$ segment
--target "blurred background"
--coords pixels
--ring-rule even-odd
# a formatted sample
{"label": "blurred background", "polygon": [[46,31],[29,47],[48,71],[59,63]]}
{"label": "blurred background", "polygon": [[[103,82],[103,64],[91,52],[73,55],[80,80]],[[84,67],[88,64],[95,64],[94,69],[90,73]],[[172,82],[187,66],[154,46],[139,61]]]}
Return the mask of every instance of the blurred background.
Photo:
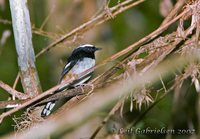
{"label": "blurred background", "polygon": [[[150,33],[158,27],[164,18],[166,12],[160,10],[160,5],[164,0],[148,0],[143,3],[124,12],[118,15],[113,19],[106,22],[86,32],[85,34],[77,35],[77,37],[67,41],[52,49],[38,58],[36,64],[43,92],[48,89],[57,84],[62,69],[69,55],[73,49],[82,44],[89,43],[104,49],[97,54],[97,63],[105,59],[115,53],[123,49]],[[28,4],[33,31],[33,43],[35,54],[60,37],[82,24],[86,22],[99,13],[105,2],[104,0],[29,0]],[[184,82],[185,86],[183,96],[186,97],[187,101],[180,105],[177,115],[171,115],[172,109],[173,94],[168,95],[146,114],[144,118],[133,127],[143,128],[148,127],[159,129],[163,127],[168,127],[173,120],[175,121],[175,128],[184,129],[184,128],[188,129],[188,122],[197,120],[194,112],[194,108],[197,95],[194,90],[194,87],[190,85],[191,81],[189,80]],[[18,72],[17,58],[11,20],[11,15],[8,0],[0,0],[0,79],[11,86],[13,85]],[[143,111],[148,108],[143,105],[141,111],[134,107],[132,112],[129,111],[130,103],[128,99],[124,109],[123,117],[117,116],[113,116],[102,131],[102,132],[107,131],[112,132],[112,129],[119,128],[130,123]],[[84,125],[75,133],[73,133],[73,137],[69,135],[65,138],[74,138],[81,136],[82,134],[84,138],[87,134],[91,134],[91,130],[102,120],[110,109],[110,108],[104,112],[97,114],[97,118],[91,120],[90,124]],[[0,135],[6,134],[14,130],[14,123],[11,117],[8,117],[0,126]],[[0,88],[0,101],[7,100],[10,95]],[[137,138],[165,138],[164,135],[149,136],[140,134]],[[94,77],[99,73],[112,66],[113,62],[111,64],[96,71]],[[124,0],[110,0],[109,6],[111,7]],[[190,134],[176,135],[174,138],[186,138],[190,137]],[[22,86],[18,82],[16,89],[23,92]],[[19,112],[14,115],[18,116],[23,112]],[[171,1],[173,5],[177,1]],[[156,97],[156,91],[152,96]],[[0,110],[1,114],[4,110]]]}

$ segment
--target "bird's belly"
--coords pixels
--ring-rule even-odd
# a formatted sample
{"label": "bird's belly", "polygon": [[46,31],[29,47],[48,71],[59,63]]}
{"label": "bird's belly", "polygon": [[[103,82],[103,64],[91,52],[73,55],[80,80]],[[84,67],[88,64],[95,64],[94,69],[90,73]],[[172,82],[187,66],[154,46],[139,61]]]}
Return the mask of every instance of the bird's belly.
{"label": "bird's belly", "polygon": [[95,66],[95,60],[91,58],[83,58],[82,60],[77,62],[75,66],[71,69],[71,72],[74,74],[79,74]]}

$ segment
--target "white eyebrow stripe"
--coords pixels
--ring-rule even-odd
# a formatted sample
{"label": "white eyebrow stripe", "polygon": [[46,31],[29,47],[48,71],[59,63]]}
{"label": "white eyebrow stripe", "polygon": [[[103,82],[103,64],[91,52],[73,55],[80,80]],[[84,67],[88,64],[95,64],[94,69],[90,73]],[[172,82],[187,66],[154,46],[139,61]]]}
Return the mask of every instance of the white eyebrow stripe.
{"label": "white eyebrow stripe", "polygon": [[88,44],[84,44],[84,45],[79,46],[81,47],[94,47],[94,45]]}

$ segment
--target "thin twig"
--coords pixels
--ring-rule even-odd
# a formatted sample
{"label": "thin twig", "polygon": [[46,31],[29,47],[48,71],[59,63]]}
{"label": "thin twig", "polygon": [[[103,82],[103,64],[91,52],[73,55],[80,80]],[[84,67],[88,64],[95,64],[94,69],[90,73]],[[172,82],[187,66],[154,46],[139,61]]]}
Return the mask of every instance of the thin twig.
{"label": "thin twig", "polygon": [[0,124],[1,122],[5,117],[10,115],[23,108],[24,108],[29,105],[41,99],[42,98],[51,94],[64,85],[69,84],[75,80],[77,78],[73,78],[71,79],[66,81],[61,84],[57,85],[41,94],[40,94],[37,96],[31,99],[31,100],[24,103],[18,107],[6,112],[1,114],[0,117]]}
{"label": "thin twig", "polygon": [[168,15],[163,21],[161,25],[164,25],[165,24],[174,18],[174,17],[179,11],[183,6],[185,2],[184,0],[178,0],[177,2],[171,11]]}
{"label": "thin twig", "polygon": [[[105,88],[104,92],[103,90],[99,90],[99,93],[95,93],[91,98],[82,103],[76,107],[70,109],[70,111],[66,112],[64,111],[61,117],[57,117],[57,119],[51,120],[49,119],[47,122],[40,125],[37,125],[37,128],[34,127],[30,129],[29,130],[17,135],[18,138],[26,138],[28,137],[33,138],[34,134],[34,138],[47,136],[45,135],[49,134],[52,134],[56,132],[59,134],[58,132],[62,132],[64,130],[70,131],[81,124],[85,123],[87,120],[91,119],[92,115],[98,111],[102,110],[102,108],[107,106],[112,102],[116,101],[119,97],[119,95],[127,95],[130,93],[129,90],[133,90],[136,87],[143,86],[143,82],[147,80],[152,82],[157,80],[158,79],[157,72],[161,72],[163,76],[167,74],[173,70],[175,70],[175,65],[176,67],[178,62],[181,69],[182,67],[190,62],[186,61],[186,57],[180,57],[182,58],[175,57],[170,65],[171,66],[163,66],[167,63],[164,63],[157,67],[154,71],[148,72],[143,76],[138,76],[130,77],[130,80],[117,82]],[[195,54],[190,57],[190,60],[195,60],[193,59],[199,60],[199,56]],[[123,87],[121,86],[123,83]],[[66,127],[64,128],[61,127]]]}
{"label": "thin twig", "polygon": [[[86,92],[88,92],[92,89],[91,88],[90,86],[85,86],[83,87],[79,87],[65,91],[61,92],[63,93],[58,93],[50,95],[46,98],[38,102],[33,105],[30,106],[33,107],[34,107],[42,105],[48,102],[55,101],[61,99],[69,99],[76,96],[86,95]],[[17,107],[22,104],[28,101],[30,101],[29,97],[28,99],[12,100],[4,101],[0,101],[0,109],[7,108],[12,108]]]}
{"label": "thin twig", "polygon": [[35,104],[34,106],[36,106],[44,104],[48,102],[55,101],[61,99],[71,98],[77,96],[86,95],[86,92],[88,92],[92,89],[91,88],[90,86],[85,86],[83,87],[79,87],[72,89],[61,92],[63,93],[58,93],[54,94],[47,98]]}
{"label": "thin twig", "polygon": [[25,99],[29,98],[29,96],[20,92],[17,91],[8,85],[1,81],[0,82],[0,87],[6,91],[13,96],[15,96],[20,99]]}
{"label": "thin twig", "polygon": [[115,114],[115,112],[119,109],[121,105],[124,100],[124,98],[123,98],[119,100],[116,104],[111,110],[108,114],[104,119],[101,124],[97,127],[95,131],[90,138],[90,139],[94,139],[98,133],[107,122],[110,118],[111,116]]}
{"label": "thin twig", "polygon": [[[113,113],[113,110],[116,110],[117,105],[118,107],[118,102],[113,108],[106,118],[105,118],[101,124],[95,131],[90,138],[92,139],[95,138],[95,137],[103,126],[107,121]],[[167,53],[165,47],[163,50],[165,50],[164,52],[168,54],[168,51]],[[158,52],[160,53],[161,56],[163,52],[163,51]],[[169,49],[171,53],[171,49],[169,46],[170,49]],[[150,108],[150,110],[152,106],[154,106],[153,104]],[[159,55],[157,54],[153,53],[156,55]],[[162,60],[164,58],[163,56]],[[156,62],[157,64],[159,63],[157,62]],[[144,65],[149,65],[147,64],[146,64]],[[162,77],[160,76],[159,76],[160,78]],[[175,46],[177,45],[173,45]],[[174,48],[176,47],[172,47]],[[159,61],[161,61],[160,59]],[[157,104],[156,102],[155,104]],[[166,91],[166,88],[165,89]]]}
{"label": "thin twig", "polygon": [[[108,17],[106,12],[104,12],[100,14],[91,20],[81,25],[70,32],[61,37],[57,40],[52,43],[45,48],[40,51],[36,56],[37,59],[40,55],[41,55],[57,45],[61,43],[67,39],[73,36],[73,35],[80,34],[80,32],[85,32],[89,29],[90,29],[107,21],[111,19]],[[119,14],[130,8],[139,4],[145,1],[146,0],[141,0],[134,2],[132,1],[134,0],[127,0],[123,2],[111,8],[110,7],[110,12],[115,12],[114,15],[115,17],[118,13]],[[130,6],[126,6],[129,4],[130,4]],[[121,8],[124,6],[124,7],[122,10]],[[35,33],[37,33],[36,31]]]}
{"label": "thin twig", "polygon": [[12,100],[4,101],[0,101],[0,109],[2,109],[7,108],[5,109],[9,108],[13,108],[17,107],[21,105],[25,102],[31,99],[21,99],[19,100]]}
{"label": "thin twig", "polygon": [[56,39],[61,37],[63,35],[56,33],[48,32],[41,29],[37,28],[33,26],[32,27],[32,32],[35,34],[50,38],[51,39],[56,40]]}
{"label": "thin twig", "polygon": [[150,105],[152,106],[150,106],[140,115],[131,123],[127,126],[127,129],[132,127],[136,125],[139,121],[141,121],[144,116],[153,108],[155,107],[153,106],[155,106],[169,94],[174,88],[174,86],[171,87],[171,88],[166,91],[168,92],[166,92],[156,101],[152,104]]}
{"label": "thin twig", "polygon": [[[91,81],[90,80],[89,84],[93,84],[95,90],[96,89],[102,87],[107,82],[101,82],[108,78],[114,75],[117,71],[123,67],[122,65],[127,63],[127,62],[135,57],[141,53],[145,51],[145,49],[138,49],[140,50],[123,60],[123,61],[116,65],[112,68],[105,72],[101,75],[97,77]],[[77,96],[85,94],[91,90],[91,87],[87,85],[85,86],[77,87],[77,88],[64,91],[62,93],[54,94],[51,96],[43,100],[38,103],[34,104],[36,105],[40,105],[50,101],[56,100],[64,98],[69,98],[71,96]],[[153,42],[147,45],[141,46],[147,49],[153,49],[153,44],[155,43],[153,40]],[[167,40],[164,41],[169,42],[173,41],[170,39],[176,39],[172,36],[174,36],[174,32],[171,36],[172,37],[167,36]],[[160,51],[160,54],[162,54],[162,51]],[[156,48],[154,48],[155,50],[156,52]],[[159,37],[158,40],[160,40]],[[155,41],[157,41],[156,39]],[[164,50],[166,50],[165,48]]]}
{"label": "thin twig", "polygon": [[[18,81],[20,77],[19,71],[15,80],[12,88],[15,89],[17,85]],[[15,96],[13,95],[12,94],[12,99],[15,100]]]}
{"label": "thin twig", "polygon": [[[95,138],[95,137],[103,126],[107,121],[110,117],[112,112],[113,115],[113,110],[117,110],[116,109],[115,107],[117,106],[114,106],[110,113],[108,115],[103,121],[101,124],[95,131],[90,138],[92,139]],[[183,40],[183,38],[181,39],[176,39],[176,40],[173,44],[172,46],[175,46],[173,47],[169,47],[169,51],[168,53],[164,47],[164,53],[166,53],[162,56],[161,54],[161,59],[159,58],[160,59],[156,61],[160,61],[158,62],[153,62],[157,64],[156,65],[161,61],[170,53],[181,40]],[[170,92],[168,91],[167,91],[165,86],[162,80],[161,74],[160,77],[159,75],[161,81],[163,85],[165,90],[165,94],[157,101],[146,110],[138,120],[135,120],[137,121],[133,124],[136,124],[140,119],[142,117],[153,107],[165,97],[167,92]],[[162,54],[162,50],[161,52],[158,52]],[[171,92],[172,87],[170,90]],[[184,31],[187,32],[187,31],[188,30]],[[186,34],[189,35],[189,34],[190,33]],[[155,65],[153,66],[154,68],[155,66]],[[148,65],[147,63],[146,65]],[[152,66],[150,67],[152,68]]]}
{"label": "thin twig", "polygon": [[[131,45],[125,49],[119,52],[108,58],[98,65],[93,68],[93,70],[102,66],[109,62],[114,60],[118,58],[127,53],[133,49],[137,46],[138,46],[146,42],[151,40],[157,36],[165,30],[172,24],[182,17],[184,15],[188,13],[188,9],[184,11],[175,18],[169,22],[162,26],[157,29],[153,32],[148,35],[135,43]],[[37,54],[36,58],[40,56],[42,54],[49,49],[48,47],[57,45],[58,43],[62,42],[63,38],[65,39],[65,36],[69,36],[73,35],[74,32],[77,32],[75,31],[80,29],[78,28],[84,28],[85,25],[84,24],[82,25],[69,33],[69,35],[67,34],[59,40],[54,42],[54,43],[51,44],[47,47],[41,51]],[[142,2],[141,0],[140,2]]]}
{"label": "thin twig", "polygon": [[[174,19],[173,21],[169,22],[163,27],[163,26],[158,29],[146,37],[146,39],[144,39],[142,40],[147,40],[148,37],[149,38],[153,37],[154,34],[154,38],[156,33],[160,33],[162,29],[163,30],[167,28],[165,27],[167,27],[171,24],[177,20],[183,15],[188,12],[186,12],[186,11],[182,13],[175,18]],[[91,70],[93,70],[93,68],[92,69],[90,69],[87,71],[83,73],[82,72],[80,76],[83,76],[84,75]],[[115,58],[119,56],[120,55],[115,55],[117,56],[112,56]],[[94,68],[97,68],[99,65],[95,67]],[[124,49],[124,50],[128,50],[126,49],[128,48]],[[129,45],[128,49],[130,47]],[[132,44],[131,46],[133,46]],[[106,59],[105,61],[107,61]]]}
{"label": "thin twig", "polygon": [[[111,18],[108,18],[107,15],[107,14],[108,13],[105,12],[101,13],[101,14],[78,27],[73,30],[60,38],[39,52],[36,56],[37,57],[39,57],[41,55],[45,52],[59,44],[66,40],[68,38],[74,35],[79,34],[79,32],[83,31],[84,29],[84,32],[91,28],[92,27],[97,26],[94,24],[98,24],[99,25],[105,22]],[[125,1],[109,9],[111,10],[109,10],[111,13],[115,12],[115,17],[118,14],[123,12],[128,9],[141,3],[145,1],[146,0],[141,0],[134,2],[132,1],[134,0],[129,0]],[[122,7],[124,6],[124,7],[122,10],[121,7]],[[129,6],[126,5],[129,4]],[[131,3],[132,2],[134,3]]]}
{"label": "thin twig", "polygon": [[167,90],[162,78],[161,74],[159,77],[163,87],[165,92],[167,92]]}
{"label": "thin twig", "polygon": [[52,9],[51,7],[51,10],[43,22],[39,29],[40,30],[42,30],[47,23],[55,8],[54,6]]}
{"label": "thin twig", "polygon": [[[105,60],[101,63],[94,67],[82,73],[83,75],[88,72],[88,71],[92,69],[93,70],[102,66],[106,64],[107,62],[112,61],[129,52],[134,48],[137,46],[142,44],[153,39],[154,38],[165,30],[167,29],[167,27],[176,21],[188,12],[188,9],[184,11],[175,18],[166,24],[160,27],[156,30],[150,34],[143,38],[137,42],[129,46],[125,49],[117,53]],[[80,101],[76,99],[72,99],[67,102],[68,103],[70,103],[65,105],[64,104],[65,109],[71,108],[72,107]],[[170,50],[169,52],[168,50],[168,53],[165,53],[166,55],[163,55],[161,59],[160,57],[158,61],[157,59],[157,62],[153,64],[153,66],[157,65],[165,56],[172,51],[175,47],[171,47]],[[82,96],[80,96],[81,100],[85,98]],[[175,46],[174,44],[173,46]],[[94,79],[93,81],[95,81]],[[62,107],[61,108],[62,110]]]}
{"label": "thin twig", "polygon": [[0,23],[4,24],[8,24],[11,25],[13,23],[9,20],[5,19],[0,19]]}
{"label": "thin twig", "polygon": [[[198,131],[200,131],[200,93],[198,93],[198,97],[196,106],[197,114],[198,120],[197,118],[198,122]],[[198,132],[197,136],[200,137],[200,133]]]}
{"label": "thin twig", "polygon": [[94,67],[82,73],[83,75],[88,72],[88,71],[92,69],[93,70],[94,70],[102,66],[111,61],[113,61],[118,58],[128,53],[136,47],[145,43],[146,42],[151,40],[158,36],[158,35],[164,31],[172,24],[182,17],[184,15],[187,13],[188,13],[189,10],[188,9],[186,10],[181,13],[175,18],[169,22],[162,26],[157,29],[151,33],[140,40],[136,42],[119,52],[113,55],[102,62]]}
{"label": "thin twig", "polygon": [[47,96],[52,94],[58,89],[63,86],[69,85],[70,84],[81,77],[82,77],[92,71],[92,69],[91,69],[89,70],[88,71],[88,72],[83,74],[82,72],[81,74],[76,76],[77,77],[70,78],[72,79],[67,80],[61,84],[55,86],[41,94],[40,94],[33,98],[31,100],[24,103],[18,107],[6,112],[1,114],[0,117],[0,124],[1,122],[5,117],[10,115],[23,108],[24,108],[29,105]]}

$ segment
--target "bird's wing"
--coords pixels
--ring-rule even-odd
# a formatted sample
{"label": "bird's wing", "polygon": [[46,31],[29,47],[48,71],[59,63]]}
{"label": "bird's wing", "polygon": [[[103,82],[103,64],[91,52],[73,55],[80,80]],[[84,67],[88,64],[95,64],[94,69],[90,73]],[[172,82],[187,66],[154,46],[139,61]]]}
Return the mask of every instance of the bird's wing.
{"label": "bird's wing", "polygon": [[[73,75],[70,71],[73,67],[78,61],[76,60],[72,60],[66,64],[61,74],[61,78],[60,79],[59,84],[63,82],[63,81],[70,80],[68,79],[72,78]],[[66,89],[67,89],[68,85],[64,85],[57,90],[54,92],[56,93],[60,92]]]}
{"label": "bird's wing", "polygon": [[65,75],[69,73],[69,72],[78,61],[79,60],[74,60],[69,62],[65,65],[65,66],[61,74],[60,83],[65,77]]}

